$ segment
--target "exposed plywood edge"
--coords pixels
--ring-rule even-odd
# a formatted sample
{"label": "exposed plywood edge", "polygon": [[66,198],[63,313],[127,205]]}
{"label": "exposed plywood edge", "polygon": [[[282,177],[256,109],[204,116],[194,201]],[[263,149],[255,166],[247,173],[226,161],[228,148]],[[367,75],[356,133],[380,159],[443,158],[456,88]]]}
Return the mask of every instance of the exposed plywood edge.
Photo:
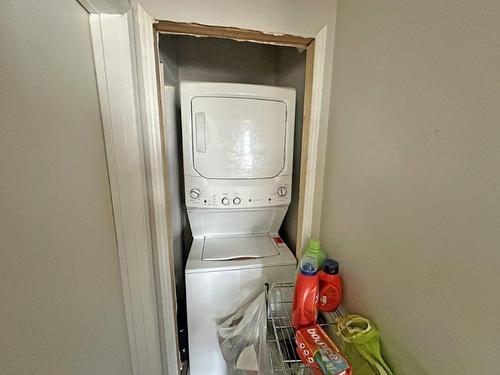
{"label": "exposed plywood edge", "polygon": [[305,48],[311,44],[314,39],[286,34],[267,33],[259,31],[242,29],[238,28],[205,25],[196,23],[185,23],[169,21],[156,21],[155,28],[158,32],[163,33],[186,35],[190,35],[200,37],[210,37],[230,39],[241,41],[247,41],[259,43]]}
{"label": "exposed plywood edge", "polygon": [[308,163],[311,125],[311,106],[313,82],[314,58],[315,43],[313,41],[307,48],[305,75],[304,102],[303,117],[302,142],[301,154],[300,177],[298,212],[297,237],[295,254],[297,258],[301,258],[302,249],[304,241],[304,215],[306,180],[308,173]]}

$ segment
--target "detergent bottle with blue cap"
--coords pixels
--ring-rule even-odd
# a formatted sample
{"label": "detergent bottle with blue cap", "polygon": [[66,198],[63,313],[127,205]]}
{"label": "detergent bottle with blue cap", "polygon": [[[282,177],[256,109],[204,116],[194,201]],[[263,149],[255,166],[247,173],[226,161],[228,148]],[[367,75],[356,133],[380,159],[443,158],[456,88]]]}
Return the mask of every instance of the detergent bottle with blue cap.
{"label": "detergent bottle with blue cap", "polygon": [[331,312],[335,310],[341,302],[342,294],[342,285],[339,273],[339,263],[332,259],[326,258],[323,263],[323,269],[319,273],[319,285],[320,283],[318,310],[324,312]]}
{"label": "detergent bottle with blue cap", "polygon": [[319,293],[319,277],[318,273],[319,269],[319,263],[317,257],[305,254],[301,259],[299,263],[299,272],[297,273],[291,317],[292,317],[292,325],[296,330],[316,324],[317,316],[318,312],[317,308]]}

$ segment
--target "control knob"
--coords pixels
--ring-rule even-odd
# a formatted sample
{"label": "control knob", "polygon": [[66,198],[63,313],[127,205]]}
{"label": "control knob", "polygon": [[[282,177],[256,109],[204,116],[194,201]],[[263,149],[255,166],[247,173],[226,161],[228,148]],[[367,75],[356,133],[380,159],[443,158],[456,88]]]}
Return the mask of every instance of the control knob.
{"label": "control knob", "polygon": [[222,204],[227,206],[228,204],[229,206],[229,199],[227,197],[223,197],[222,200]]}
{"label": "control knob", "polygon": [[287,194],[287,188],[284,186],[282,186],[278,188],[277,192],[278,196],[283,197],[285,197]]}
{"label": "control knob", "polygon": [[241,202],[241,198],[237,197],[236,196],[233,200],[233,202],[235,205],[239,205]]}
{"label": "control knob", "polygon": [[201,193],[200,189],[198,188],[194,188],[192,189],[191,189],[189,194],[192,199],[198,199],[200,197]]}

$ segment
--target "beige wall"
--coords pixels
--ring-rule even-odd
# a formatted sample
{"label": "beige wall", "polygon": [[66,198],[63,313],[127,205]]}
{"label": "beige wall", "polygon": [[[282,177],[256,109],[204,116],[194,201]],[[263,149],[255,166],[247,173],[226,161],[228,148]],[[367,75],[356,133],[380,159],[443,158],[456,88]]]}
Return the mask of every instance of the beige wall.
{"label": "beige wall", "polygon": [[124,14],[130,9],[131,5],[129,0],[74,0],[79,2],[89,13],[93,13],[118,14]]}
{"label": "beige wall", "polygon": [[233,82],[257,84],[276,85],[276,55],[279,48],[269,45],[234,41],[216,38],[201,38],[186,36],[177,37],[178,75],[180,81],[186,80],[222,82]]}
{"label": "beige wall", "polygon": [[346,302],[351,311],[365,313],[380,325],[386,352],[398,374],[498,374],[500,366],[500,291],[500,81],[500,4],[497,0],[463,1],[444,0],[436,1],[341,0],[339,4],[336,35],[332,113],[333,121],[329,132],[321,230],[321,239],[331,255],[340,260],[346,284]]}
{"label": "beige wall", "polygon": [[[309,1],[299,0],[256,0],[252,1],[240,0],[207,0],[203,1],[193,0],[176,1],[172,0],[130,0],[133,5],[140,4],[152,17],[162,20],[169,20],[181,22],[196,22],[209,25],[230,26],[263,31],[314,37],[323,27],[327,25],[327,38],[326,63],[324,73],[324,84],[322,92],[322,109],[320,115],[322,126],[320,132],[320,143],[318,149],[318,170],[315,191],[316,197],[322,197],[322,190],[324,153],[326,145],[326,132],[329,114],[328,110],[330,98],[330,86],[333,55],[333,48],[337,0],[313,0]],[[321,209],[321,199],[316,199],[313,218],[313,235],[318,235]]]}
{"label": "beige wall", "polygon": [[131,0],[132,5],[139,4],[155,19],[183,22],[196,22],[204,24],[222,26],[229,26],[271,32],[277,32],[305,36],[313,36],[320,30],[323,25],[334,25],[334,20],[336,0],[314,0],[310,1],[298,0],[277,0],[273,1],[263,0],[256,0],[252,1],[238,0],[229,1],[225,0],[207,0],[203,1],[195,0],[176,1],[172,0]]}
{"label": "beige wall", "polygon": [[51,0],[42,2],[24,1],[4,1],[0,18],[0,309],[0,373],[4,375],[89,375],[125,375],[131,373],[127,334],[105,156],[91,46],[88,16],[77,2]]}

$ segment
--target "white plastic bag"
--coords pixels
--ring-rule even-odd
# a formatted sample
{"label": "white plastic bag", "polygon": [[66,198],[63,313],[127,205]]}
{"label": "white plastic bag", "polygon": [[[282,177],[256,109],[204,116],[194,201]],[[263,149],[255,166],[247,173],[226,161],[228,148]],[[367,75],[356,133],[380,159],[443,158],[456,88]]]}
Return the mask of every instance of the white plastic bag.
{"label": "white plastic bag", "polygon": [[273,373],[270,361],[268,344],[266,340],[267,324],[266,302],[265,293],[263,292],[253,301],[243,306],[235,313],[217,326],[220,343],[220,347],[228,369],[229,374],[240,375],[252,373],[256,373],[266,375]]}

